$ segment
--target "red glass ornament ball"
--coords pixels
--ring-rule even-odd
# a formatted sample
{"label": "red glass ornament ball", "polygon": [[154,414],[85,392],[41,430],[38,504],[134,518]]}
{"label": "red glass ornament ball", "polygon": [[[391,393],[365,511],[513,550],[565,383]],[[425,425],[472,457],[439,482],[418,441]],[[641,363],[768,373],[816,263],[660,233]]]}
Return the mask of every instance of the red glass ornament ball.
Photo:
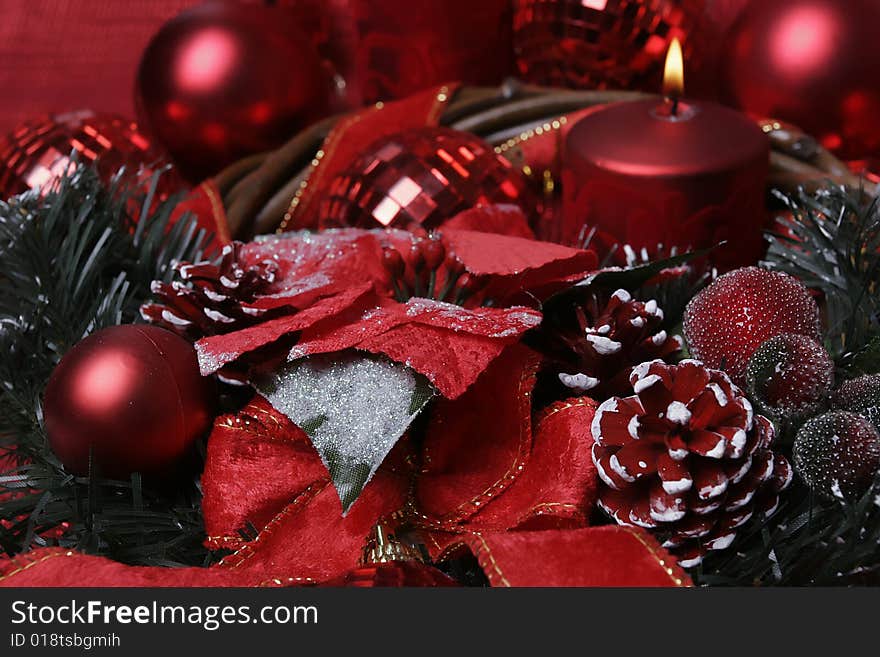
{"label": "red glass ornament ball", "polygon": [[170,472],[189,451],[196,439],[206,431],[212,421],[213,391],[211,380],[200,375],[195,352],[191,344],[167,330],[147,325],[123,325],[103,329],[79,342],[62,359],[53,372],[46,387],[43,406],[44,422],[50,445],[67,470],[78,475],[88,474],[91,453],[93,465],[102,476],[126,478],[133,472],[160,475]]}
{"label": "red glass ornament ball", "polygon": [[464,209],[494,203],[518,204],[531,219],[536,215],[536,199],[527,187],[524,176],[486,142],[469,133],[443,128],[419,128],[398,133],[379,139],[331,182],[320,209],[321,228],[352,226],[366,228],[385,227],[432,230]]}
{"label": "red glass ornament ball", "polygon": [[326,587],[357,587],[362,588],[385,587],[451,587],[460,586],[457,582],[443,572],[432,566],[416,561],[391,561],[389,562],[363,565],[325,583]]}
{"label": "red glass ornament ball", "polygon": [[875,0],[780,0],[752,0],[725,37],[721,81],[726,101],[755,114],[782,119],[796,124],[845,157],[855,158],[880,152],[880,80],[875,72],[880,58],[880,43],[876,29],[880,22],[880,4]]}
{"label": "red glass ornament ball", "polygon": [[332,84],[312,42],[300,29],[296,13],[289,8],[231,2],[211,2],[185,11],[165,24],[146,47],[137,72],[136,97],[139,121],[169,152],[185,177],[193,181],[203,179],[242,157],[276,147],[309,124],[327,114],[332,93]]}
{"label": "red glass ornament ball", "polygon": [[630,88],[659,75],[669,45],[673,37],[678,37],[683,43],[688,60],[692,59],[691,36],[704,10],[704,0],[514,0],[514,45],[519,73],[523,79],[537,84],[575,88]]}
{"label": "red glass ornament ball", "polygon": [[[123,165],[136,172],[143,167],[142,175],[147,176],[155,169],[164,165],[164,159],[160,151],[139,129],[136,123],[113,114],[99,114],[86,109],[62,114],[48,115],[22,124],[0,141],[0,195],[4,198],[32,189],[44,189],[70,170],[71,164],[70,155],[74,152],[81,163],[95,163],[103,176],[109,180]],[[162,177],[170,184],[172,178]]]}

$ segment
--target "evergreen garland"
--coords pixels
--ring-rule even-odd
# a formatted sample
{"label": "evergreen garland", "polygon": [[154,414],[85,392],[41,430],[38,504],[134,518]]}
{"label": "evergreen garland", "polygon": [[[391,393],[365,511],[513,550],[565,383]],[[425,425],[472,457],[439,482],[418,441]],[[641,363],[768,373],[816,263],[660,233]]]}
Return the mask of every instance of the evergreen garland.
{"label": "evergreen garland", "polygon": [[85,336],[107,326],[139,321],[139,305],[148,297],[153,279],[170,280],[174,261],[199,259],[208,240],[190,215],[171,221],[179,196],[160,201],[156,192],[162,172],[154,174],[146,187],[139,186],[123,170],[106,186],[94,169],[78,164],[44,195],[30,192],[0,203],[0,350],[4,355],[0,363],[0,551],[10,555],[38,546],[61,545],[131,563],[156,565],[199,564],[210,558],[201,544],[203,534],[199,492],[195,478],[166,490],[144,485],[137,473],[127,482],[68,475],[49,448],[42,424],[41,397],[49,375],[64,353]]}
{"label": "evergreen garland", "polygon": [[[878,200],[866,197],[862,191],[829,184],[810,194],[803,190],[791,195],[776,193],[791,213],[777,219],[777,230],[767,236],[770,245],[763,266],[791,274],[820,294],[824,309],[825,345],[837,362],[838,381],[864,374],[880,372],[880,328],[878,324],[880,269],[880,214]],[[771,518],[755,518],[728,550],[713,554],[704,561],[694,578],[697,583],[707,585],[843,585],[880,583],[880,472],[871,487],[858,500],[824,499],[815,495],[797,478],[792,487],[783,493],[781,506]],[[790,440],[777,440],[776,448],[790,456]],[[780,427],[792,433],[798,427]]]}
{"label": "evergreen garland", "polygon": [[879,199],[866,197],[860,190],[850,190],[842,186],[828,185],[811,194],[804,191],[791,195],[776,193],[791,213],[777,219],[777,231],[768,235],[769,247],[764,266],[791,274],[811,289],[821,293],[826,311],[826,345],[833,356],[845,362],[869,344],[880,332],[880,209]]}
{"label": "evergreen garland", "polygon": [[[43,430],[40,399],[49,374],[66,351],[83,337],[105,326],[138,321],[140,304],[149,297],[152,280],[171,281],[175,261],[199,261],[207,241],[189,216],[170,222],[178,198],[161,201],[155,196],[160,174],[154,176],[148,189],[133,187],[121,174],[105,186],[93,169],[79,165],[45,196],[30,193],[0,204],[0,348],[4,355],[0,363],[0,550],[10,555],[43,545],[59,545],[142,565],[207,565],[215,558],[202,545],[204,536],[197,476],[165,488],[145,485],[136,473],[129,482],[68,475],[52,453]],[[827,310],[827,341],[843,378],[880,370],[877,282],[880,277],[880,220],[877,203],[840,187],[827,187],[812,195],[782,197],[791,212],[772,236],[765,266],[786,271],[822,293]],[[769,519],[755,517],[730,549],[710,555],[693,575],[697,585],[834,585],[880,583],[880,474],[871,489],[856,501],[818,499],[800,481],[784,494],[780,509]],[[679,323],[683,305],[708,278],[689,273],[657,279],[659,271],[686,265],[697,253],[598,275],[593,283],[602,287],[628,287],[639,297],[661,298],[669,311],[666,320],[672,327]],[[563,306],[577,299],[577,288],[553,300]],[[553,317],[552,302],[544,310]]]}

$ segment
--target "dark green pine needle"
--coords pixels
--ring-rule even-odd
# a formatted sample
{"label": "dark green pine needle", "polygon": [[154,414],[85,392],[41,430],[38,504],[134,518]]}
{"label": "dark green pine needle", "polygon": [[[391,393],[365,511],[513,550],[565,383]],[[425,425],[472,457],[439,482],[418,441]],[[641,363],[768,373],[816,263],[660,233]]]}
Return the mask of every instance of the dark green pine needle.
{"label": "dark green pine needle", "polygon": [[47,379],[64,353],[82,338],[103,327],[139,321],[139,305],[150,296],[150,283],[155,279],[170,280],[175,260],[199,260],[208,239],[189,215],[172,224],[170,218],[181,197],[158,200],[157,190],[162,172],[156,173],[144,188],[122,171],[106,185],[92,168],[79,165],[43,196],[30,193],[0,203],[0,448],[0,553],[14,554],[47,544],[74,547],[130,563],[172,565],[206,563],[210,557],[201,544],[204,537],[198,484],[194,476],[183,477],[172,484],[149,485],[136,474],[131,481],[120,482],[69,476],[49,448],[42,426],[41,398]]}

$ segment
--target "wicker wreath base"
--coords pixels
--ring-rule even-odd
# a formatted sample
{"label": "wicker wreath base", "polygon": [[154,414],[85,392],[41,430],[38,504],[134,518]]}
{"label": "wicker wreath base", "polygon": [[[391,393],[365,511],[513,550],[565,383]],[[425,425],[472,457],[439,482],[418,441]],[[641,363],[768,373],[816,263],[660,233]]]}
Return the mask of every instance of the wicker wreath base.
{"label": "wicker wreath base", "polygon": [[[281,224],[297,189],[308,177],[313,159],[330,131],[343,116],[335,116],[326,119],[297,134],[277,150],[254,155],[239,161],[219,173],[214,180],[222,195],[232,236],[241,239],[275,231]],[[619,91],[576,91],[528,86],[511,79],[497,88],[463,87],[450,98],[440,119],[442,125],[476,134],[504,153],[519,140],[548,124],[557,124],[564,115],[598,105],[649,97],[641,92]],[[758,122],[771,141],[769,187],[791,192],[801,185],[808,188],[829,181],[857,188],[862,186],[868,194],[877,194],[876,186],[855,176],[847,166],[800,129],[773,119],[765,119]]]}

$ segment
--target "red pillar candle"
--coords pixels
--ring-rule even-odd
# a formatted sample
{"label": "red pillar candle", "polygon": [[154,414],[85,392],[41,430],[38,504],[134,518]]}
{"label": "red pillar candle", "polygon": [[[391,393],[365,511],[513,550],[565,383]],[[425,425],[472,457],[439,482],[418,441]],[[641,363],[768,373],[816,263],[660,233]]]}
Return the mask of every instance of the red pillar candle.
{"label": "red pillar candle", "polygon": [[571,128],[565,141],[563,177],[563,239],[574,243],[586,230],[595,227],[601,240],[655,252],[657,247],[704,248],[726,240],[727,245],[713,253],[713,262],[725,269],[755,262],[762,254],[765,219],[765,187],[768,169],[769,141],[754,121],[735,111],[709,102],[678,102],[681,87],[680,52],[676,72],[675,45],[671,48],[664,83],[668,97],[611,104],[592,111]]}

